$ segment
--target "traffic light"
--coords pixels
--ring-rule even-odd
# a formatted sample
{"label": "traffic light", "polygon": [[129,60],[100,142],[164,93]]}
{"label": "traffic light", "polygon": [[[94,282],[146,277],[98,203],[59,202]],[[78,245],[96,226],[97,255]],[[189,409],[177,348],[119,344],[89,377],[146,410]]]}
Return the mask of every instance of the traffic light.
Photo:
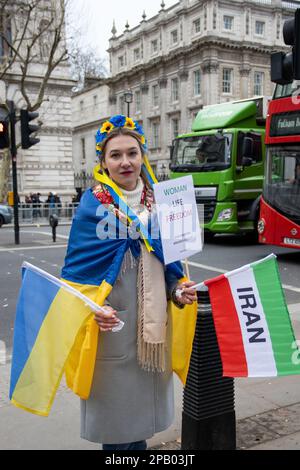
{"label": "traffic light", "polygon": [[295,18],[285,21],[283,28],[283,35],[285,44],[292,46],[292,51],[287,53],[279,52],[273,53],[271,56],[271,81],[275,83],[283,85],[291,83],[294,80],[300,80],[300,9],[297,9],[295,13]]}
{"label": "traffic light", "polygon": [[4,149],[9,148],[9,123],[6,121],[0,121],[0,149]]}
{"label": "traffic light", "polygon": [[0,149],[4,149],[9,148],[10,141],[9,138],[9,113],[7,107],[4,105],[0,105]]}
{"label": "traffic light", "polygon": [[32,120],[36,119],[39,115],[39,113],[35,112],[30,112],[27,110],[21,110],[21,139],[22,149],[28,149],[41,141],[38,138],[31,136],[31,134],[36,132],[40,129],[38,125],[29,124]]}

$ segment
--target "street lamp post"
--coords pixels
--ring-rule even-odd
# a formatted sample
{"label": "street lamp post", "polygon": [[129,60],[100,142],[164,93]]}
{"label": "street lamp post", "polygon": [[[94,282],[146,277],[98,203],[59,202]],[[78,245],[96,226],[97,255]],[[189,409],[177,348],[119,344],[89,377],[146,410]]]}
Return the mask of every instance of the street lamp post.
{"label": "street lamp post", "polygon": [[124,94],[124,102],[127,103],[127,116],[130,117],[130,105],[133,101],[133,94],[131,90],[129,88]]}

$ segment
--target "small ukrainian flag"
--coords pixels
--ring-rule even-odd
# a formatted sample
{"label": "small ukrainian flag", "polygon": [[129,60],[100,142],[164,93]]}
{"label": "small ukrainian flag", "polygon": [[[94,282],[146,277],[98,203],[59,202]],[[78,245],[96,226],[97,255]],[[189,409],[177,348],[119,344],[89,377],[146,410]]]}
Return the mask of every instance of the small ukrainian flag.
{"label": "small ukrainian flag", "polygon": [[25,262],[22,267],[22,284],[18,301],[14,332],[13,354],[11,371],[10,394],[11,402],[16,406],[40,416],[48,416],[58,387],[73,347],[86,324],[94,316],[93,311],[100,310],[98,305],[69,285],[44,271]]}

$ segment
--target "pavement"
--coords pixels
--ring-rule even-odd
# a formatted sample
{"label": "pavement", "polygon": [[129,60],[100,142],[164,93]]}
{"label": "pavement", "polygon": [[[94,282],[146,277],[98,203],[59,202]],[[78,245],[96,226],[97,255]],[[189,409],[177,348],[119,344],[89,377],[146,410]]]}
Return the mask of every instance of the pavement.
{"label": "pavement", "polygon": [[[237,420],[237,448],[251,450],[300,450],[300,376],[290,376],[286,377],[263,379],[235,379],[235,408]],[[12,406],[8,398],[10,369],[10,358],[5,356],[0,343],[0,450],[41,450],[96,450],[101,448],[99,444],[93,444],[80,438],[80,423],[79,400],[66,386],[62,380],[49,418],[42,418],[25,412]],[[180,450],[181,424],[183,390],[179,381],[175,376],[175,394],[176,414],[174,424],[167,430],[156,435],[148,441],[148,449],[165,451]],[[300,341],[300,303],[289,303],[289,309],[296,337]],[[14,247],[11,234],[2,232],[2,247],[0,251],[9,250]],[[22,250],[33,246],[33,233],[22,234]],[[58,243],[54,247],[60,244],[64,246],[68,237],[64,235],[59,235]],[[46,240],[36,240],[36,248],[43,246]]]}
{"label": "pavement", "polygon": [[[235,393],[237,424],[237,449],[258,450],[300,450],[300,376],[290,376],[270,379],[235,379]],[[0,450],[99,450],[101,446],[81,439],[79,434],[80,424],[79,399],[67,387],[63,381],[60,386],[49,418],[44,418],[32,415],[14,407],[10,403],[8,398],[10,367],[2,354],[2,363],[0,370]],[[167,430],[156,435],[148,441],[148,449],[165,451],[180,450],[182,403],[182,387],[178,380],[175,376],[175,391],[176,417],[173,425]],[[289,305],[291,316],[297,338],[300,338],[300,304]]]}

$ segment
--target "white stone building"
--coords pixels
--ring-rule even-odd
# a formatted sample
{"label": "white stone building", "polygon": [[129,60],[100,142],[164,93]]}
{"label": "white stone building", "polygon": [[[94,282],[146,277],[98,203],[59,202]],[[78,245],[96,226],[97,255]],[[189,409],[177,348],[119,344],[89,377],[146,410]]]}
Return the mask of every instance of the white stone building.
{"label": "white stone building", "polygon": [[[55,192],[64,200],[69,201],[74,193],[74,174],[72,152],[71,94],[74,83],[71,79],[70,68],[67,62],[62,62],[53,72],[46,88],[45,99],[39,111],[39,121],[43,124],[39,133],[40,143],[27,150],[18,149],[17,171],[18,175],[18,188],[21,201],[30,193],[41,192],[41,201],[45,198],[50,191]],[[25,84],[30,98],[33,102],[38,92],[41,81],[44,76],[49,53],[49,42],[45,40],[37,42],[35,52],[37,59],[30,65],[29,74]],[[4,84],[0,98],[2,102],[13,100],[19,115],[19,109],[27,107],[20,91],[21,78],[20,65],[17,60],[3,78]],[[52,0],[44,0],[45,5],[40,7],[51,8]],[[19,122],[17,128],[17,140],[20,141]],[[4,47],[1,47],[1,57],[5,52]],[[66,47],[63,40],[61,47]],[[14,20],[18,23],[18,16]],[[10,27],[14,27],[14,23]]]}
{"label": "white stone building", "polygon": [[131,29],[127,23],[124,33],[119,37],[114,27],[109,49],[110,58],[111,78],[106,81],[110,91],[110,113],[127,113],[123,97],[126,90],[131,89],[135,100],[131,106],[131,116],[142,124],[148,137],[150,159],[159,177],[163,177],[168,171],[169,157],[169,148],[174,137],[191,129],[192,122],[199,109],[206,105],[246,98],[256,95],[271,95],[273,88],[270,78],[270,52],[283,48],[282,28],[284,20],[293,16],[300,2],[273,0],[181,0],[173,6],[167,9],[163,0],[159,13],[148,21],[144,13],[141,24]]}
{"label": "white stone building", "polygon": [[92,184],[92,180],[93,169],[98,162],[95,149],[95,136],[101,122],[105,121],[110,117],[109,100],[109,88],[104,81],[97,82],[85,89],[75,94],[72,99],[72,114],[73,136],[73,159],[75,178],[75,187],[84,189]]}

